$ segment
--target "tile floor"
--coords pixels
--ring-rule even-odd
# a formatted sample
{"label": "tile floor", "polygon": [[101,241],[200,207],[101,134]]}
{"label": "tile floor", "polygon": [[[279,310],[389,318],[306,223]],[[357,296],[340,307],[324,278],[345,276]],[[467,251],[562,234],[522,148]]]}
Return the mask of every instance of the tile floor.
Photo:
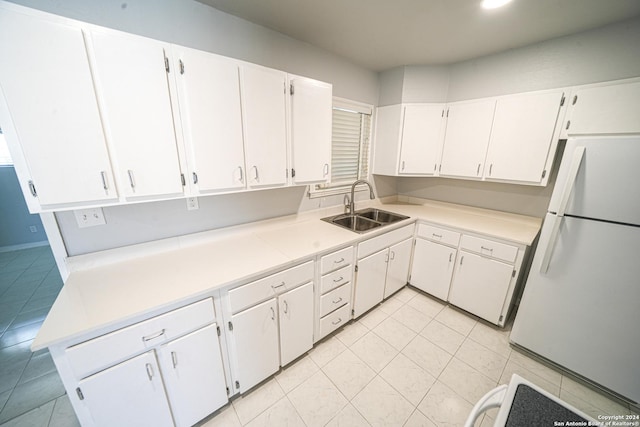
{"label": "tile floor", "polygon": [[44,350],[32,353],[29,347],[62,286],[62,282],[49,247],[44,246],[25,250],[0,253],[0,426],[5,427],[23,426],[42,427],[79,426],[48,351]]}
{"label": "tile floor", "polygon": [[[508,344],[508,331],[493,327],[410,288],[405,288],[371,312],[325,339],[307,354],[247,394],[239,397],[199,424],[206,427],[263,426],[461,426],[473,405],[484,393],[499,384],[507,383],[512,373],[518,373],[593,416],[601,414],[613,415],[631,413],[629,408],[514,350]],[[0,253],[0,426],[62,427],[79,425],[47,350],[32,353],[29,347],[62,285],[49,248],[42,247],[20,251]],[[477,423],[484,427],[492,425],[493,410]]]}

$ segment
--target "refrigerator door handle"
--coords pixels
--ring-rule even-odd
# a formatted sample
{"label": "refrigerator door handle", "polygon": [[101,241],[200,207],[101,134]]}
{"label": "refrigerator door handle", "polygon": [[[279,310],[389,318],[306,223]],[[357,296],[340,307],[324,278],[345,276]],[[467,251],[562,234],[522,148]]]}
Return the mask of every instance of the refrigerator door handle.
{"label": "refrigerator door handle", "polygon": [[559,207],[557,214],[560,217],[564,216],[569,200],[571,194],[574,187],[578,172],[580,168],[585,151],[585,146],[579,146],[575,148],[566,180],[561,194]]}
{"label": "refrigerator door handle", "polygon": [[543,256],[540,268],[540,273],[545,274],[547,273],[553,252],[558,236],[563,217],[571,194],[574,187],[577,176],[582,160],[584,156],[585,148],[584,146],[577,146],[574,151],[568,174],[561,196],[557,214],[555,215],[551,233]]}

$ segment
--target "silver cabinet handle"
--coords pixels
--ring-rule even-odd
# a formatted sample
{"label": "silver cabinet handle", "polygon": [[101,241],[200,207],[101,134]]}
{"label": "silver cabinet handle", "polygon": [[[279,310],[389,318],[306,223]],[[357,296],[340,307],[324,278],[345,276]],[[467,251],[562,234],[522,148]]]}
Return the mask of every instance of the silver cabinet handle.
{"label": "silver cabinet handle", "polygon": [[192,175],[193,183],[196,184],[198,183],[198,178],[197,173],[193,172]]}
{"label": "silver cabinet handle", "polygon": [[387,253],[385,257],[385,263],[388,263],[389,261],[389,253]]}
{"label": "silver cabinet handle", "polygon": [[176,368],[178,363],[176,351],[172,351],[171,354],[172,362],[174,369]]}
{"label": "silver cabinet handle", "polygon": [[439,239],[442,239],[442,235],[437,235],[439,234],[432,233],[432,236]]}
{"label": "silver cabinet handle", "polygon": [[131,188],[134,189],[135,189],[136,184],[135,183],[134,174],[132,170],[129,170],[127,171],[130,183]]}
{"label": "silver cabinet handle", "polygon": [[477,169],[477,174],[475,175],[479,175],[481,164],[482,163],[479,163]]}
{"label": "silver cabinet handle", "polygon": [[481,246],[481,250],[484,250],[488,251],[492,253],[493,252],[493,248],[489,248],[487,247]]}
{"label": "silver cabinet handle", "polygon": [[491,176],[492,172],[492,168],[493,164],[490,164],[489,172],[489,176]]}
{"label": "silver cabinet handle", "polygon": [[285,286],[285,282],[283,281],[282,280],[281,284],[277,285],[271,285],[272,289],[275,291],[277,289]]}
{"label": "silver cabinet handle", "polygon": [[252,168],[252,171],[253,169],[255,173],[254,177],[254,180],[257,182],[259,182],[259,175],[257,166],[254,165]]}
{"label": "silver cabinet handle", "polygon": [[274,320],[275,320],[275,311],[273,307],[270,307],[272,314],[271,319]]}
{"label": "silver cabinet handle", "polygon": [[460,264],[462,267],[464,257],[463,255],[460,260]]}
{"label": "silver cabinet handle", "polygon": [[329,172],[329,164],[327,163],[325,163],[323,169],[323,176],[328,176]]}
{"label": "silver cabinet handle", "polygon": [[341,302],[342,302],[343,298],[341,297],[340,296],[338,300],[332,300],[333,305],[334,304],[337,304]]}
{"label": "silver cabinet handle", "polygon": [[337,283],[343,280],[344,279],[343,276],[340,276],[339,278],[332,280],[336,283]]}
{"label": "silver cabinet handle", "polygon": [[242,184],[244,181],[244,175],[242,166],[238,166],[238,168],[240,172],[240,176],[239,180]]}
{"label": "silver cabinet handle", "polygon": [[152,366],[150,363],[147,363],[146,365],[146,369],[149,380],[152,381],[154,374]]}
{"label": "silver cabinet handle", "polygon": [[340,318],[338,318],[338,320],[334,322],[331,323],[334,325],[336,325],[342,322],[342,319]]}
{"label": "silver cabinet handle", "polygon": [[341,263],[345,261],[346,260],[342,257],[338,260],[334,260],[333,262],[337,264],[337,263]]}
{"label": "silver cabinet handle", "polygon": [[151,335],[145,336],[142,337],[142,341],[146,343],[147,342],[153,340],[162,336],[165,334],[165,329],[162,329],[162,330],[158,332]]}
{"label": "silver cabinet handle", "polygon": [[393,251],[391,251],[391,254],[390,259],[393,260],[395,259],[395,252]]}
{"label": "silver cabinet handle", "polygon": [[284,313],[287,314],[288,312],[288,304],[286,300],[283,301],[284,309]]}
{"label": "silver cabinet handle", "polygon": [[451,263],[452,259],[452,253],[450,253],[449,256],[449,263]]}
{"label": "silver cabinet handle", "polygon": [[103,186],[103,188],[106,192],[108,189],[108,187],[106,173],[105,171],[101,171],[101,175]]}
{"label": "silver cabinet handle", "polygon": [[402,163],[401,170],[404,170],[405,168],[405,162],[403,159]]}

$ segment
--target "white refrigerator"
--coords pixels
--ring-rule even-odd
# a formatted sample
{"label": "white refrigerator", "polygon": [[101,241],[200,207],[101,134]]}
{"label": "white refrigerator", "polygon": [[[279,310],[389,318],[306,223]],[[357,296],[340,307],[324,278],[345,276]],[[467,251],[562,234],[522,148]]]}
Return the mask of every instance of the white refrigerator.
{"label": "white refrigerator", "polygon": [[510,338],[513,343],[529,350],[637,404],[640,400],[640,136],[590,137],[570,139],[567,143],[550,203]]}

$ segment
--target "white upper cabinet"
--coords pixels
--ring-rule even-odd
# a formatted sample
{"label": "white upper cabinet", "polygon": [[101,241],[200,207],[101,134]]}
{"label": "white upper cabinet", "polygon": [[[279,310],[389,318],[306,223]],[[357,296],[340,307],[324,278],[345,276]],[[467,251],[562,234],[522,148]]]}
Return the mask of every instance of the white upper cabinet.
{"label": "white upper cabinet", "polygon": [[574,92],[569,106],[568,121],[563,127],[563,131],[567,136],[588,135],[615,134],[640,133],[640,81],[611,84],[602,84],[579,88]]}
{"label": "white upper cabinet", "polygon": [[486,154],[490,136],[495,105],[495,99],[450,103],[447,112],[447,121],[440,175],[446,176],[481,179],[483,175]]}
{"label": "white upper cabinet", "polygon": [[432,175],[436,174],[442,148],[444,127],[445,122],[444,118],[445,104],[404,104],[379,107],[377,112],[374,173],[388,175]]}
{"label": "white upper cabinet", "polygon": [[292,182],[296,184],[325,183],[330,180],[331,156],[332,119],[332,85],[304,77],[289,75],[290,90],[291,140],[292,168]]}
{"label": "white upper cabinet", "polygon": [[11,150],[16,168],[29,208],[32,212],[78,205],[105,204],[118,200],[97,104],[82,32],[79,28],[47,21],[2,9],[0,15],[0,99],[0,122]]}
{"label": "white upper cabinet", "polygon": [[287,182],[287,140],[286,117],[286,74],[279,71],[262,67],[249,65],[241,65],[241,90],[245,141],[246,177],[248,186],[252,188],[285,186]]}
{"label": "white upper cabinet", "polygon": [[173,46],[175,75],[177,81],[179,102],[187,155],[188,171],[188,178],[193,186],[195,194],[204,194],[241,189],[245,187],[245,172],[239,75],[239,66],[237,62],[227,58],[201,51],[177,46]]}
{"label": "white upper cabinet", "polygon": [[497,100],[491,133],[484,175],[487,180],[518,181],[534,184],[546,183],[548,179],[548,171],[552,158],[547,162],[551,148],[555,149],[557,141],[554,137],[563,94],[563,90],[502,97]]}
{"label": "white upper cabinet", "polygon": [[90,33],[90,48],[94,61],[94,76],[108,141],[114,149],[114,167],[117,171],[122,190],[127,200],[135,200],[179,196],[183,191],[173,118],[168,73],[177,70],[169,70],[167,57],[169,45],[149,39],[108,30],[95,30]]}
{"label": "white upper cabinet", "polygon": [[408,105],[404,106],[399,169],[399,174],[421,174],[432,175],[436,173],[442,147],[442,129],[444,121],[444,104],[427,104],[423,105]]}

